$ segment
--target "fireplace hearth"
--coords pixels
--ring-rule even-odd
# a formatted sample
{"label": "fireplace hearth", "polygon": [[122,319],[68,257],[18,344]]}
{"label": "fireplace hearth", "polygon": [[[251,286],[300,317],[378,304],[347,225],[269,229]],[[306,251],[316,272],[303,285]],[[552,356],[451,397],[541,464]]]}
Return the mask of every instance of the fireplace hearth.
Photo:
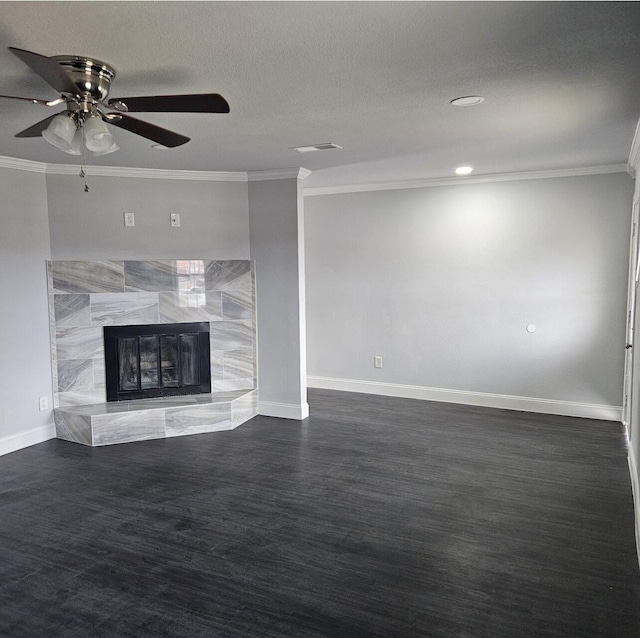
{"label": "fireplace hearth", "polygon": [[209,330],[209,322],[160,324],[121,326],[104,326],[107,401],[118,401],[206,393],[211,392]]}

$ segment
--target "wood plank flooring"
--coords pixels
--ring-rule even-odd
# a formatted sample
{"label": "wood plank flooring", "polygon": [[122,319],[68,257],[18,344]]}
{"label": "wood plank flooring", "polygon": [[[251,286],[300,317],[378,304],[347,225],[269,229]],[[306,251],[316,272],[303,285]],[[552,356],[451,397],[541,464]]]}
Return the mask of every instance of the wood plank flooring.
{"label": "wood plank flooring", "polygon": [[596,637],[640,637],[640,577],[635,550],[632,500],[621,424],[445,404],[315,390],[309,392],[311,417],[303,423],[261,416],[233,431],[91,449],[56,439],[0,458],[0,637],[125,637],[465,638]]}

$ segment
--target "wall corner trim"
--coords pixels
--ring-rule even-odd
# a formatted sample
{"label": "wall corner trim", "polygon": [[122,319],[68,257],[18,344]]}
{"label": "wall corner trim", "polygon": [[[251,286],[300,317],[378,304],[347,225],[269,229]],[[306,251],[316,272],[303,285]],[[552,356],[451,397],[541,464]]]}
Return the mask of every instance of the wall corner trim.
{"label": "wall corner trim", "polygon": [[615,421],[621,421],[622,411],[621,406],[600,405],[556,400],[449,389],[427,387],[349,379],[345,379],[315,376],[308,376],[308,387],[416,399],[504,409],[557,415]]}
{"label": "wall corner trim", "polygon": [[263,401],[259,400],[258,407],[258,414],[264,416],[290,419],[297,420],[305,420],[309,415],[309,406],[307,402],[300,404],[293,404],[274,402]]}
{"label": "wall corner trim", "polygon": [[449,186],[462,186],[466,185],[510,181],[572,177],[629,172],[628,165],[624,164],[607,165],[519,172],[501,173],[461,177],[430,178],[411,180],[400,180],[328,186],[304,187],[304,196],[310,196],[388,190],[395,190]]}
{"label": "wall corner trim", "polygon": [[304,179],[310,175],[311,171],[305,168],[297,168],[279,169],[259,171],[250,171],[247,173],[248,181],[261,181],[285,179]]}
{"label": "wall corner trim", "polygon": [[0,438],[0,456],[49,440],[56,437],[55,425],[53,423],[42,426],[26,431]]}
{"label": "wall corner trim", "polygon": [[629,157],[627,170],[631,176],[635,178],[640,168],[640,119],[639,119],[632,142]]}
{"label": "wall corner trim", "polygon": [[631,477],[631,482],[633,498],[635,518],[635,523],[636,545],[639,563],[640,566],[640,487],[638,471],[638,466],[634,455],[633,448],[629,446],[628,457],[629,470]]}

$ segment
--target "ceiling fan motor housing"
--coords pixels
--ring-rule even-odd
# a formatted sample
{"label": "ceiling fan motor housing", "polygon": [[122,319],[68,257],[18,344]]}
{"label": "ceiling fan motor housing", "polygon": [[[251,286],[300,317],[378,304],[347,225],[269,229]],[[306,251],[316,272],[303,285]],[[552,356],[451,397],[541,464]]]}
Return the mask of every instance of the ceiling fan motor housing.
{"label": "ceiling fan motor housing", "polygon": [[101,61],[91,58],[81,56],[61,55],[59,56],[52,56],[71,78],[78,90],[78,95],[86,98],[90,98],[98,102],[104,101],[109,93],[110,85],[116,74],[115,69],[111,66]]}

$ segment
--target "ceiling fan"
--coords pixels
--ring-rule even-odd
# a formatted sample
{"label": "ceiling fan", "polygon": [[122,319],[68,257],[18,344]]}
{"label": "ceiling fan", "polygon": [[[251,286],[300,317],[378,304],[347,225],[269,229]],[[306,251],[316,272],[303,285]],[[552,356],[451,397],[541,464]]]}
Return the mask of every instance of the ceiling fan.
{"label": "ceiling fan", "polygon": [[66,103],[65,110],[49,117],[16,134],[18,138],[41,137],[61,150],[74,155],[81,155],[85,147],[96,155],[104,155],[119,149],[105,124],[109,124],[124,129],[148,139],[163,147],[172,148],[186,143],[191,139],[183,135],[130,116],[129,112],[216,113],[229,113],[230,109],[226,100],[219,94],[199,94],[129,97],[107,99],[111,83],[116,74],[114,68],[103,62],[90,57],[63,55],[50,57],[9,46],[10,51],[26,64],[61,95],[57,99],[49,100],[0,95],[1,98],[27,101],[36,104],[51,107]]}

